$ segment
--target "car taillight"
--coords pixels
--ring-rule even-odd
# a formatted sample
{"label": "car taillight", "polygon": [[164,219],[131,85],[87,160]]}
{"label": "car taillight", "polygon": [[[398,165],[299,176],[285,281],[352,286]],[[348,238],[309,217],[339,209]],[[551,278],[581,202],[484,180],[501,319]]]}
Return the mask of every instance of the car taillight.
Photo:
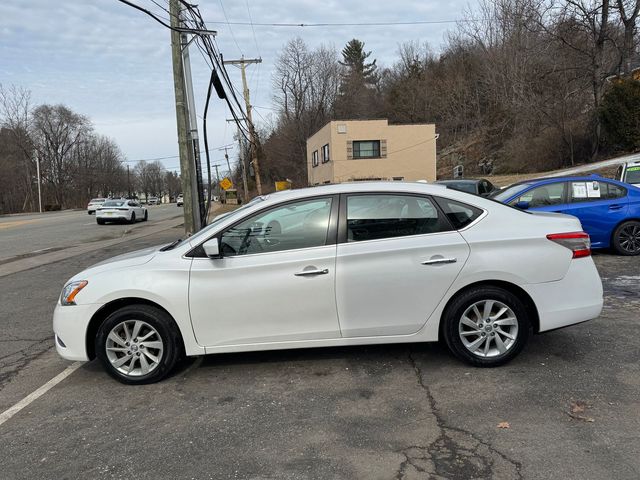
{"label": "car taillight", "polygon": [[123,211],[127,211],[130,209],[126,208],[118,208],[116,210]]}
{"label": "car taillight", "polygon": [[573,252],[573,258],[579,258],[586,257],[591,255],[591,244],[589,235],[584,232],[572,232],[568,233],[548,234],[546,238],[567,248]]}

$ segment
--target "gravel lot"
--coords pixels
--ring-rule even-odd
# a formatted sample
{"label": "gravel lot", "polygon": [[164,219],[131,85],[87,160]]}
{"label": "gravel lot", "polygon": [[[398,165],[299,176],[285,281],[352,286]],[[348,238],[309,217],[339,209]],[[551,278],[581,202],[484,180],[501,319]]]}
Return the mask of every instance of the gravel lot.
{"label": "gravel lot", "polygon": [[[110,379],[95,361],[87,364],[0,426],[0,477],[10,479],[58,478],[337,479],[640,479],[640,459],[637,453],[640,427],[640,352],[638,330],[640,318],[640,259],[600,254],[594,256],[605,285],[606,306],[600,319],[536,337],[515,361],[498,369],[473,369],[453,359],[442,345],[431,344],[338,348],[210,356],[186,361],[173,376],[160,384],[128,388]],[[51,313],[63,282],[77,271],[104,258],[133,249],[172,240],[181,234],[179,229],[1,278],[0,413],[65,369],[70,364],[58,358],[52,348]]]}

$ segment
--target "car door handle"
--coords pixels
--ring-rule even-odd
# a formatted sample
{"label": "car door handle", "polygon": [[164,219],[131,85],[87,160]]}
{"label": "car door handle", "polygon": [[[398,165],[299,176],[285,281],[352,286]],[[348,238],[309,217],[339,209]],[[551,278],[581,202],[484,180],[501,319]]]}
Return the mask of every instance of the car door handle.
{"label": "car door handle", "polygon": [[614,204],[609,206],[609,210],[619,210],[623,208],[623,205],[618,204]]}
{"label": "car door handle", "polygon": [[330,270],[326,269],[322,269],[322,270],[318,269],[314,269],[312,270],[305,270],[298,272],[293,275],[298,276],[306,276],[321,275],[328,274]]}
{"label": "car door handle", "polygon": [[458,259],[454,258],[432,258],[432,259],[421,262],[422,265],[430,265],[445,264],[456,263]]}

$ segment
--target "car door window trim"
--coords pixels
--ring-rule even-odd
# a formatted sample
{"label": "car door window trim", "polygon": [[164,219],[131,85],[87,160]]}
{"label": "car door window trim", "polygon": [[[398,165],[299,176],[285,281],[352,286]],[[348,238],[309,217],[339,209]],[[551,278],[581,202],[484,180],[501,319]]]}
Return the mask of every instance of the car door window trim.
{"label": "car door window trim", "polygon": [[228,226],[203,240],[195,247],[184,254],[183,257],[195,259],[209,259],[204,252],[202,245],[215,237],[219,240],[224,233],[242,223],[248,219],[291,204],[323,199],[331,199],[331,207],[328,224],[325,244],[309,247],[295,248],[270,252],[259,252],[248,254],[223,256],[226,258],[249,257],[259,255],[268,255],[277,254],[285,252],[299,251],[322,248],[337,244],[339,194],[325,194],[293,199],[264,207],[240,218]]}

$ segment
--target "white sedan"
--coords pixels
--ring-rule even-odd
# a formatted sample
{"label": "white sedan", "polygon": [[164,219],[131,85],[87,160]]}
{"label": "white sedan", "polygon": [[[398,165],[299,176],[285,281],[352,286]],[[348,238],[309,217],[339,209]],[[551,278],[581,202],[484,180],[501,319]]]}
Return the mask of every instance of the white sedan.
{"label": "white sedan", "polygon": [[531,335],[597,318],[603,306],[602,284],[591,256],[589,238],[575,217],[558,214],[524,212],[487,199],[433,185],[417,183],[374,182],[345,184],[287,191],[260,197],[184,240],[116,257],[79,273],[65,285],[53,316],[56,350],[66,359],[84,361],[98,357],[112,377],[129,384],[156,382],[168,374],[182,354],[191,355],[293,348],[432,341],[443,340],[457,357],[475,366],[496,366],[511,360],[520,352]]}
{"label": "white sedan", "polygon": [[108,222],[123,222],[134,223],[137,221],[148,221],[148,212],[146,208],[140,205],[139,201],[123,199],[117,200],[108,200],[100,207],[96,211],[96,220],[99,225],[103,225]]}
{"label": "white sedan", "polygon": [[87,206],[87,213],[90,215],[96,212],[97,209],[104,204],[104,202],[108,200],[104,198],[94,198],[89,201],[89,202]]}

